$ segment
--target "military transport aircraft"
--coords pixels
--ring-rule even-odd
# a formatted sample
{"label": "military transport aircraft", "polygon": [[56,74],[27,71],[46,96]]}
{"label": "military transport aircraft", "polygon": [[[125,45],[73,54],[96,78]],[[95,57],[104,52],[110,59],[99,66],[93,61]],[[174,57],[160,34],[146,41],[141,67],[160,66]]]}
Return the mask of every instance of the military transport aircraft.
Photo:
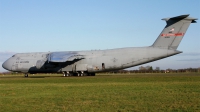
{"label": "military transport aircraft", "polygon": [[123,69],[143,64],[154,61],[174,55],[175,55],[183,52],[176,50],[178,46],[186,32],[187,28],[189,27],[190,23],[196,23],[197,18],[191,18],[188,13],[187,15],[182,15],[174,17],[161,19],[166,21],[167,25],[166,25],[161,33],[153,44],[153,45],[146,47],[137,47],[121,48],[105,50],[85,51],[74,51],[52,52],[45,52],[23,53],[18,53],[14,55],[3,63],[2,67],[10,71],[17,72],[21,72],[25,74],[25,77],[28,77],[28,73],[32,74],[39,73],[52,73],[58,72],[63,73],[64,76],[94,76],[98,72],[103,72]]}

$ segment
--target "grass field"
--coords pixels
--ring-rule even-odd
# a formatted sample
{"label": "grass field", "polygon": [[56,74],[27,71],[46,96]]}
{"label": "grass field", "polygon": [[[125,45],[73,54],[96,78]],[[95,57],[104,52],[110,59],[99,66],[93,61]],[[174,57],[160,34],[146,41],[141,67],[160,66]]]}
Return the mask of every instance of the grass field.
{"label": "grass field", "polygon": [[60,74],[56,75],[29,75],[29,78],[24,78],[23,75],[0,75],[0,112],[20,111],[29,112],[35,111],[44,112],[51,112],[72,111],[76,112],[80,111],[84,112],[88,112],[92,111],[97,112],[109,112],[146,111],[156,112],[161,111],[170,111],[174,112],[191,111],[191,112],[196,111],[196,112],[200,111],[200,74],[194,73],[185,73],[181,74],[120,74],[116,75],[110,74],[104,74],[91,77],[64,77]]}

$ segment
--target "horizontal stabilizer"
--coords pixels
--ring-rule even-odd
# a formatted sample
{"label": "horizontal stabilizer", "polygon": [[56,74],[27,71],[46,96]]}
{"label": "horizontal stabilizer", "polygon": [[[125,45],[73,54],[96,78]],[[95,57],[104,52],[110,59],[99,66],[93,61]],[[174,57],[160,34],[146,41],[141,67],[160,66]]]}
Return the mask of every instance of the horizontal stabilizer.
{"label": "horizontal stabilizer", "polygon": [[180,20],[185,19],[183,20],[188,20],[193,21],[190,23],[196,23],[195,19],[196,20],[198,19],[196,18],[187,17],[190,15],[188,14],[185,15],[182,15],[174,17],[168,18],[163,18],[162,20],[168,21],[171,20]]}

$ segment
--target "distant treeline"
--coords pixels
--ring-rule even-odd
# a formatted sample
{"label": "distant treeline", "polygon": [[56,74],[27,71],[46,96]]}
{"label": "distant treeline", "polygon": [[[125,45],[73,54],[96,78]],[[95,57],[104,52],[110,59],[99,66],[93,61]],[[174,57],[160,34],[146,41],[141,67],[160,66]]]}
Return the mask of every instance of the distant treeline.
{"label": "distant treeline", "polygon": [[[185,73],[194,72],[198,73],[199,72],[200,74],[200,68],[188,68],[184,69],[173,69],[159,70],[119,70],[107,72],[105,73]],[[0,73],[1,74],[21,74],[23,73],[9,72],[2,72],[4,73]],[[55,73],[50,73],[53,74]],[[55,74],[57,74],[56,72]]]}
{"label": "distant treeline", "polygon": [[185,69],[173,69],[159,70],[121,70],[109,72],[110,73],[181,73],[196,72],[200,72],[200,68],[189,68]]}

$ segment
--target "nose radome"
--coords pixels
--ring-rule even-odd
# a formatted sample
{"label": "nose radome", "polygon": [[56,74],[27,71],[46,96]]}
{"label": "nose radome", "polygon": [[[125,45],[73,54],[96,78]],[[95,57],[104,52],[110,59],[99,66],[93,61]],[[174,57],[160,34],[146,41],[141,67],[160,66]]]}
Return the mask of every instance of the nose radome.
{"label": "nose radome", "polygon": [[11,70],[11,66],[12,64],[9,59],[5,61],[2,65],[3,68],[7,70]]}

